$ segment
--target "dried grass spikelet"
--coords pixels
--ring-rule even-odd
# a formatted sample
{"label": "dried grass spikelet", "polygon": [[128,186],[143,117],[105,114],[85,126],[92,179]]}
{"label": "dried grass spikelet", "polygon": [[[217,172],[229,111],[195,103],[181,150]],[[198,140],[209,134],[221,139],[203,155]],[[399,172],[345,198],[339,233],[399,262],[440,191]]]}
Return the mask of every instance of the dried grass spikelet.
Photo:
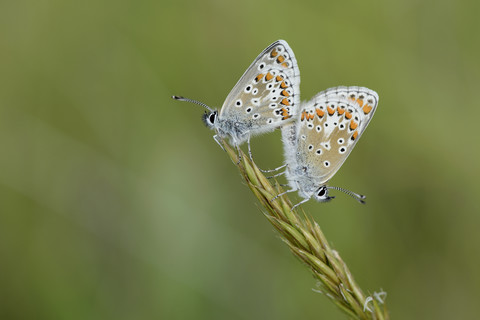
{"label": "dried grass spikelet", "polygon": [[313,275],[319,282],[319,290],[314,290],[324,294],[352,319],[390,319],[384,300],[386,293],[382,292],[366,296],[355,281],[347,266],[340,256],[338,252],[332,249],[317,223],[302,210],[302,214],[298,214],[298,209],[292,210],[292,204],[286,194],[279,197],[275,200],[270,201],[283,191],[280,186],[274,187],[258,168],[253,161],[240,150],[236,150],[223,141],[223,147],[244,178],[248,186],[264,207],[264,215],[280,234],[282,239],[288,246],[293,254],[309,268]]}

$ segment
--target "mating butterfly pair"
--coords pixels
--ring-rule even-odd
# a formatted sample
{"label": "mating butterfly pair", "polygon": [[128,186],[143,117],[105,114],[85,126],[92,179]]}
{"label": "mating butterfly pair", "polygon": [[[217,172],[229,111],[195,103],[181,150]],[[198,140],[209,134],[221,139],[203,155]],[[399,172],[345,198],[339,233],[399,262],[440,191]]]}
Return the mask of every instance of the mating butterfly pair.
{"label": "mating butterfly pair", "polygon": [[210,111],[204,115],[204,123],[216,132],[214,139],[220,144],[218,137],[229,138],[232,144],[237,147],[246,141],[250,153],[250,137],[272,131],[281,126],[285,157],[285,173],[291,189],[285,192],[298,191],[300,196],[304,198],[297,206],[313,198],[320,202],[332,199],[328,194],[328,189],[336,189],[347,193],[361,202],[366,197],[340,188],[325,185],[339,169],[350,153],[369,123],[374,114],[378,104],[378,96],[376,92],[362,87],[341,87],[331,88],[321,92],[308,102],[300,103],[300,72],[293,52],[285,41],[278,40],[266,48],[253,62],[231,91],[219,112],[198,101],[174,96],[174,99],[193,102],[202,105]]}

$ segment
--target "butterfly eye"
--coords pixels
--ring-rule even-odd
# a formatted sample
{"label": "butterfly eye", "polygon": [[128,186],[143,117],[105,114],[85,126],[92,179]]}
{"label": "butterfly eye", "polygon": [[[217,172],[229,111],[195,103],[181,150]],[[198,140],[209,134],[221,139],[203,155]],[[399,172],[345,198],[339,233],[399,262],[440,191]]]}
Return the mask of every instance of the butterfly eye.
{"label": "butterfly eye", "polygon": [[203,121],[206,126],[212,129],[213,127],[214,129],[217,115],[217,111],[214,111],[209,113],[205,112],[202,118]]}
{"label": "butterfly eye", "polygon": [[320,188],[317,194],[318,197],[323,197],[325,196],[327,192],[326,188]]}
{"label": "butterfly eye", "polygon": [[216,119],[216,113],[211,113],[209,117],[209,121],[213,124],[215,123]]}
{"label": "butterfly eye", "polygon": [[325,202],[329,201],[335,197],[330,197],[328,194],[328,187],[326,186],[321,186],[316,192],[314,195],[315,199],[320,202]]}

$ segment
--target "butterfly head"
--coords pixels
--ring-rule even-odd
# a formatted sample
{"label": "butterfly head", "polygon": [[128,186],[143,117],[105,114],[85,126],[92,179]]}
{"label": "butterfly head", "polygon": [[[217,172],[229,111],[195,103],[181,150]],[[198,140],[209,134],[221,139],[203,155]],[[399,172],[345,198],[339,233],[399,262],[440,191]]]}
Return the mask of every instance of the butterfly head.
{"label": "butterfly head", "polygon": [[313,196],[314,196],[314,199],[319,202],[327,202],[335,198],[334,196],[329,196],[329,194],[327,186],[322,186],[316,190]]}

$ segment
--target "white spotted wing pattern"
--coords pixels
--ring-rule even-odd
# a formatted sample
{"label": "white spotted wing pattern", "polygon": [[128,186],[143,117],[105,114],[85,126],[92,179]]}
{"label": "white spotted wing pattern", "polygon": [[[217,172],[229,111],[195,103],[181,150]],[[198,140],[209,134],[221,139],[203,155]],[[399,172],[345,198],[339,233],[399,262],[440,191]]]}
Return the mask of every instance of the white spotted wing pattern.
{"label": "white spotted wing pattern", "polygon": [[334,87],[326,90],[318,94],[311,100],[301,105],[300,111],[296,118],[296,122],[282,129],[287,166],[286,175],[293,192],[297,191],[305,199],[302,203],[313,197],[319,201],[329,200],[326,184],[340,168],[365,130],[376,110],[378,103],[378,97],[377,93],[369,89],[361,87]]}
{"label": "white spotted wing pattern", "polygon": [[248,140],[253,136],[271,131],[292,120],[292,116],[296,113],[294,109],[298,106],[300,97],[300,72],[293,52],[287,43],[282,40],[278,40],[266,48],[254,61],[246,71],[228,95],[213,126],[221,137],[229,137],[234,145],[238,146]]}

